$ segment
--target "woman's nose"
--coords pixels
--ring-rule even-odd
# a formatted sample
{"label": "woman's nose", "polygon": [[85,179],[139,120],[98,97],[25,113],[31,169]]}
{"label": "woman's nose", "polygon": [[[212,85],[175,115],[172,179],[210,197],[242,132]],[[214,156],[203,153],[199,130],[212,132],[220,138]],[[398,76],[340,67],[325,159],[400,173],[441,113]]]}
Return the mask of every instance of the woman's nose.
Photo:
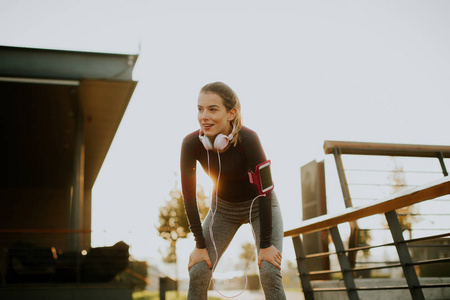
{"label": "woman's nose", "polygon": [[208,115],[207,111],[202,111],[204,112],[200,112],[199,115],[200,119],[205,120],[203,119],[208,119],[209,117],[209,113]]}

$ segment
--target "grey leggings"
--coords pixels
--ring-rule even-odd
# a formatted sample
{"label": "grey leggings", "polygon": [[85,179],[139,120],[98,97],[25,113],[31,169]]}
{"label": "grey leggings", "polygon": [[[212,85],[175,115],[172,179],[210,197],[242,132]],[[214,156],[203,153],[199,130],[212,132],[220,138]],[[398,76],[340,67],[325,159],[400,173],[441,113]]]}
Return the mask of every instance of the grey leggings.
{"label": "grey leggings", "polygon": [[[236,232],[242,224],[248,223],[250,206],[253,199],[245,202],[233,203],[218,199],[218,207],[214,218],[213,229],[214,239],[219,257],[220,258],[230,243]],[[281,271],[271,263],[267,261],[262,261],[259,271],[261,284],[263,288],[266,299],[275,299],[279,300],[286,299],[282,283]],[[202,261],[193,266],[189,272],[190,277],[188,297],[189,300],[207,300],[207,292],[212,275],[212,270],[207,266],[206,262]],[[282,218],[278,202],[275,193],[272,191],[272,245],[282,253],[283,233],[283,225]],[[202,226],[208,253],[212,264],[214,264],[216,257],[215,251],[212,244],[209,231],[209,226],[215,206],[215,201],[213,201],[211,208]],[[259,254],[260,246],[260,230],[258,202],[261,199],[256,199],[253,205],[252,212],[252,224],[256,237],[256,244]]]}

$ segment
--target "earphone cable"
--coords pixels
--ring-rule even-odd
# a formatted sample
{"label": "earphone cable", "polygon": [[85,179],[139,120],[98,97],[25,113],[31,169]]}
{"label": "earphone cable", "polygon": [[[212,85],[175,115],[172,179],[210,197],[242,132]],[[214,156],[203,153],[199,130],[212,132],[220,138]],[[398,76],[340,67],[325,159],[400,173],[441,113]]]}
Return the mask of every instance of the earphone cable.
{"label": "earphone cable", "polygon": [[[226,298],[234,298],[240,296],[245,290],[247,286],[248,282],[248,275],[247,275],[250,265],[253,260],[256,250],[256,246],[253,253],[248,265],[244,272],[245,278],[245,284],[243,289],[237,295],[229,296],[222,294],[216,286],[213,276],[215,270],[218,262],[218,253],[214,238],[213,231],[212,229],[216,212],[218,207],[218,190],[220,178],[221,170],[221,163],[220,154],[217,150],[218,158],[219,170],[217,180],[215,194],[215,206],[211,216],[211,220],[209,226],[209,231],[211,239],[214,249],[216,255],[214,264],[212,268],[212,275],[211,280],[216,291],[222,296]],[[255,242],[256,240],[256,235],[252,224],[251,217],[253,205],[255,200],[260,197],[265,195],[257,195],[252,201],[250,207],[249,218],[249,222],[252,232]],[[209,153],[207,150],[208,158],[208,173],[210,178],[211,178],[209,158]]]}

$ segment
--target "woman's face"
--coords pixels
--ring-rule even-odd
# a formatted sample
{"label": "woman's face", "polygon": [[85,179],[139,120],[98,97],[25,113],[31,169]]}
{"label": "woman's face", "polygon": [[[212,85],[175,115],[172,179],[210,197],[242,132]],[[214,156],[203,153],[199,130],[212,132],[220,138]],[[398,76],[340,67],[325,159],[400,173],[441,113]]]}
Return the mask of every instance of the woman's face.
{"label": "woman's face", "polygon": [[201,128],[205,136],[209,137],[210,139],[214,138],[219,134],[223,134],[227,135],[231,133],[232,127],[230,123],[234,118],[236,114],[236,109],[227,110],[223,103],[223,99],[219,95],[212,93],[206,93],[200,92],[198,99],[198,120]]}

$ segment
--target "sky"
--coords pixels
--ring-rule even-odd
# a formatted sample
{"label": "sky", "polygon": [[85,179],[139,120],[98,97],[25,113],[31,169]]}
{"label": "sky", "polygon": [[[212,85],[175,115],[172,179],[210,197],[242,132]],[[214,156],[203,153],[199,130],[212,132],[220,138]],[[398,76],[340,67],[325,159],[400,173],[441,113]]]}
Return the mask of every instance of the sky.
{"label": "sky", "polygon": [[[170,189],[179,184],[179,159],[181,142],[184,136],[198,128],[196,108],[198,92],[205,83],[222,80],[236,91],[241,101],[244,124],[258,133],[268,158],[272,161],[273,177],[284,220],[285,229],[295,228],[301,221],[300,167],[314,160],[325,160],[327,176],[334,176],[333,157],[325,156],[322,148],[325,140],[450,145],[450,138],[447,132],[450,103],[450,1],[211,1],[116,1],[66,1],[0,0],[0,45],[113,53],[140,54],[132,76],[138,83],[95,184],[92,197],[92,212],[93,246],[111,245],[121,240],[130,244],[133,257],[157,262],[166,244],[156,233],[158,209],[168,199]],[[327,179],[328,210],[338,210],[344,207],[337,180]],[[239,253],[239,243],[252,241],[250,229],[244,226],[223,261],[232,261]],[[179,250],[193,249],[194,245],[192,238],[178,242]],[[285,240],[285,256],[294,261],[291,242]],[[199,181],[210,192],[211,185],[205,174],[199,172]],[[184,272],[188,255],[180,255],[180,272]]]}

